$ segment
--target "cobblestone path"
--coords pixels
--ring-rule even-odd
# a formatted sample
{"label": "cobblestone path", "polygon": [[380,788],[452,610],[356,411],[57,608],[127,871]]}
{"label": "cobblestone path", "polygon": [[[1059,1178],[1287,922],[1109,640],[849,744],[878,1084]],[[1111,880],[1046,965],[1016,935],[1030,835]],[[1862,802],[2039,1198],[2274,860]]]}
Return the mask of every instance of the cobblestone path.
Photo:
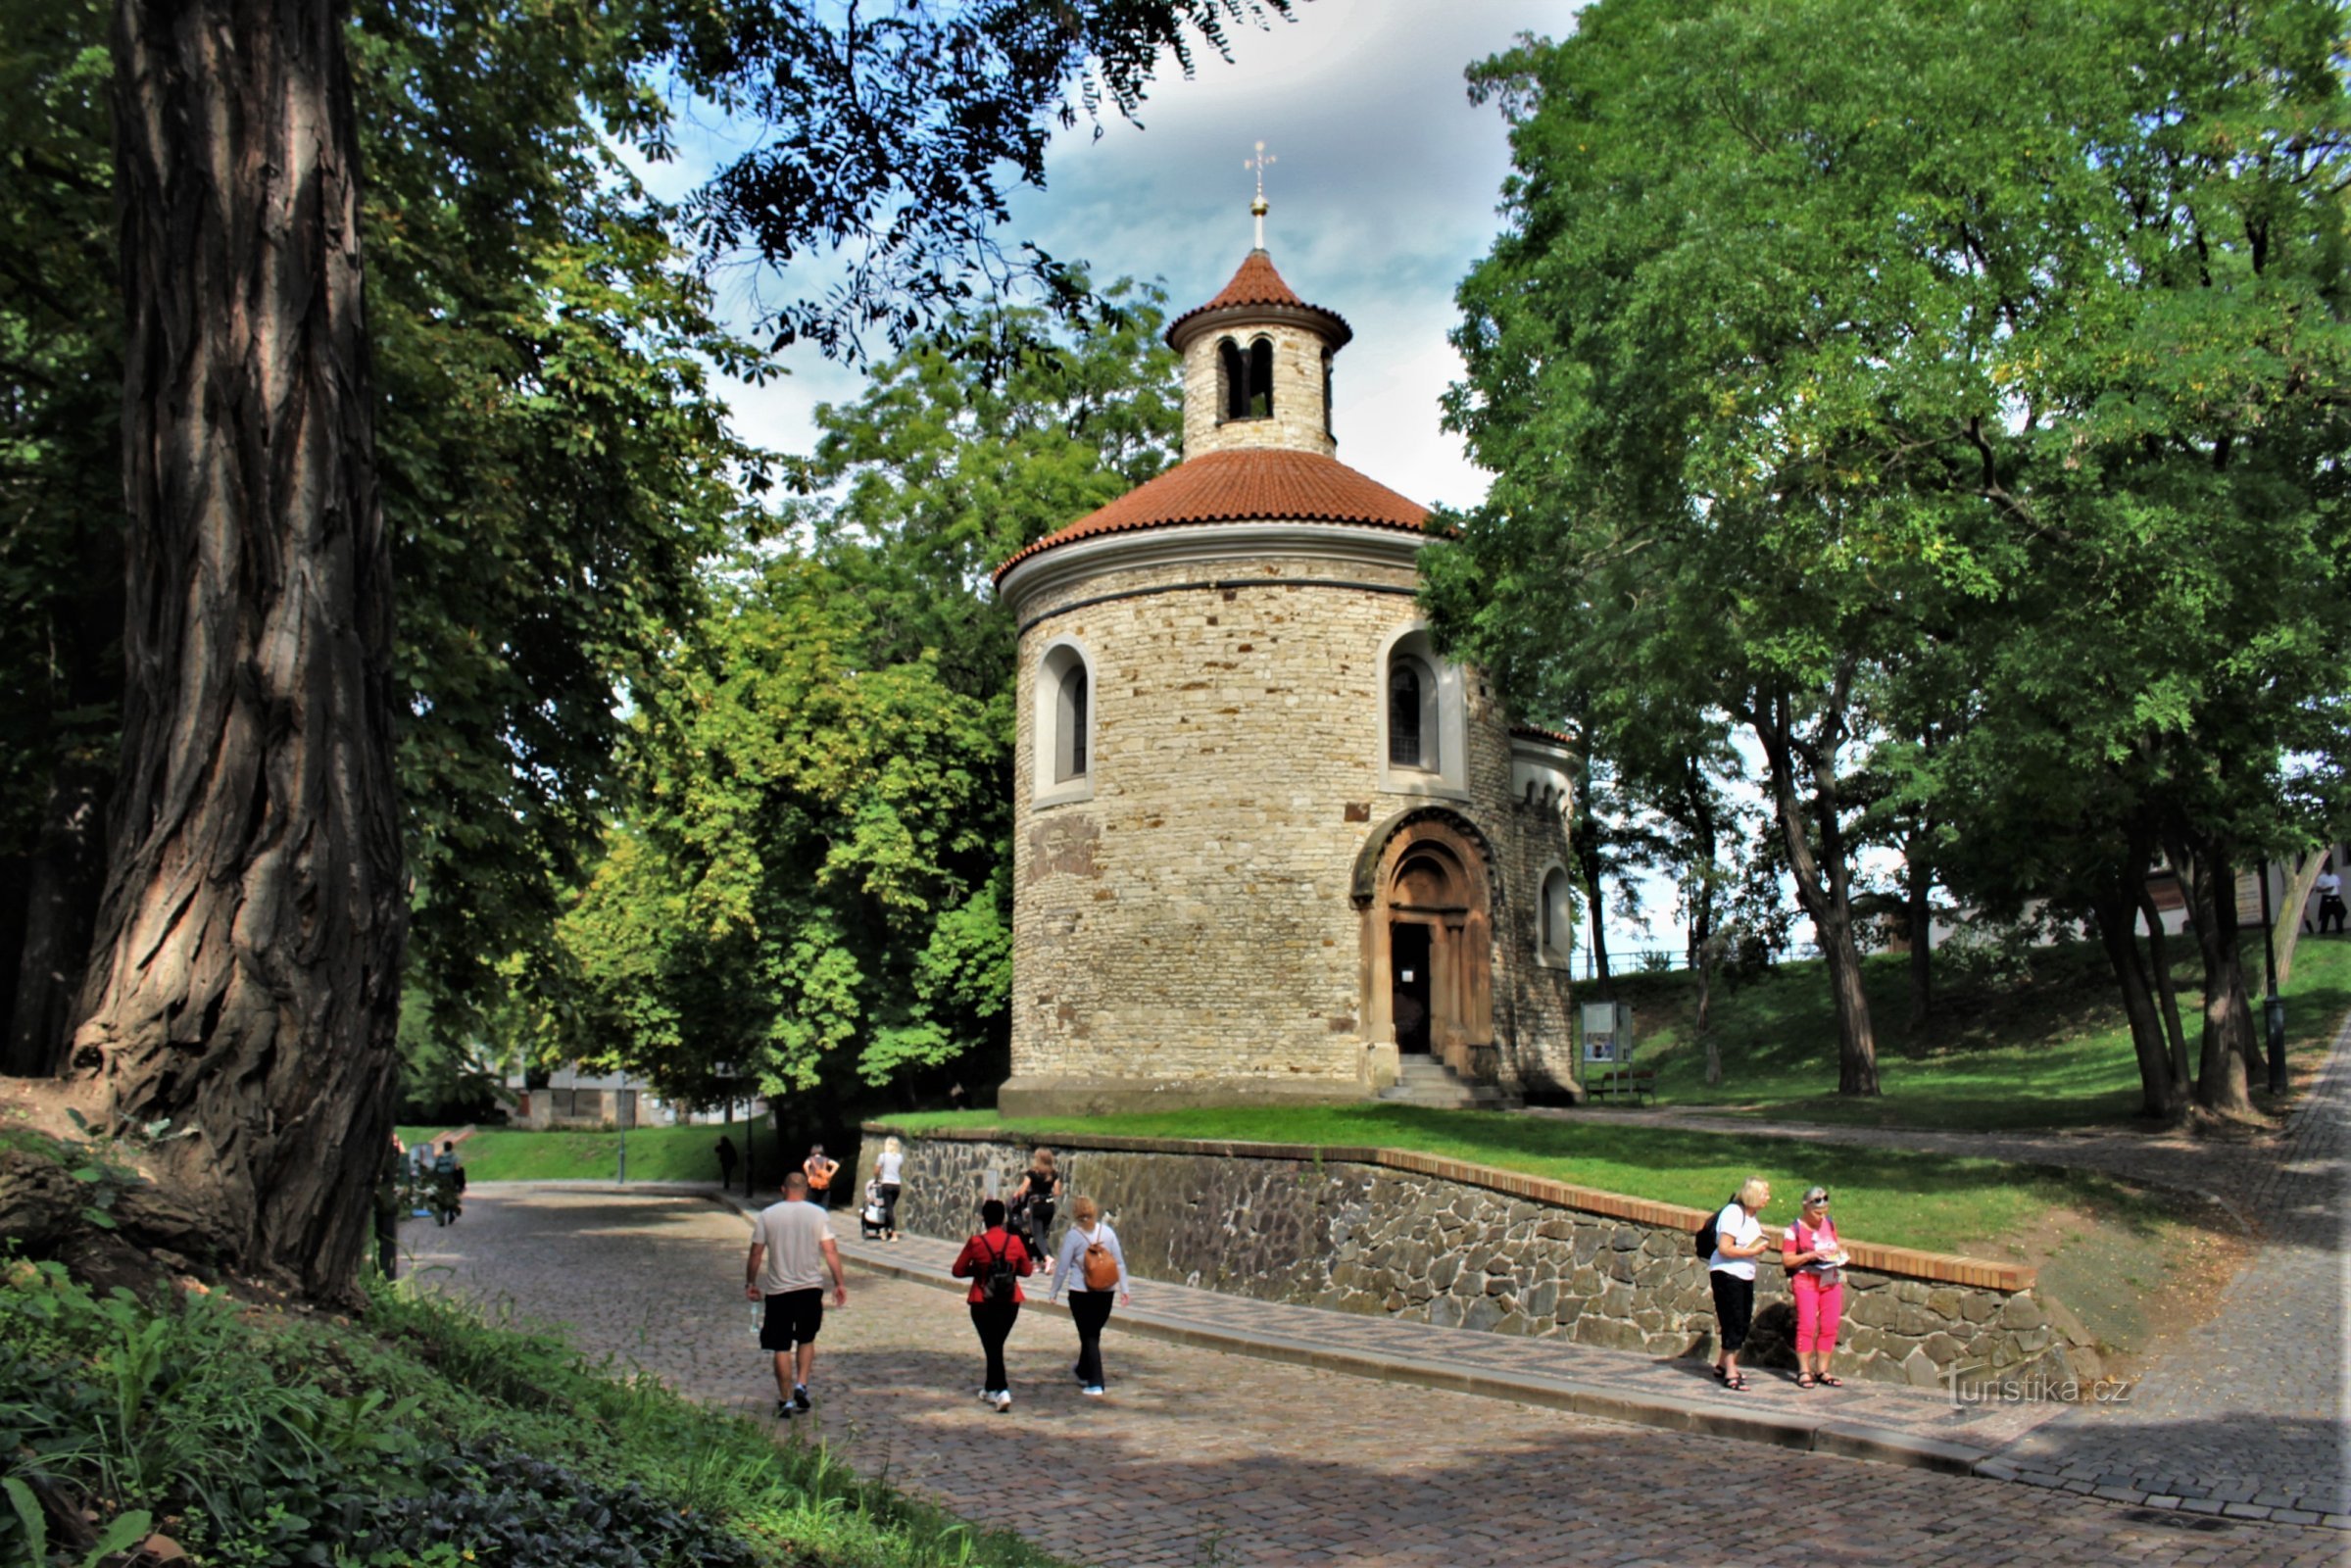
{"label": "cobblestone path", "polygon": [[2128,1406],[2075,1409],[2015,1442],[1997,1457],[2018,1479],[2047,1486],[2088,1487],[2187,1507],[2304,1522],[2319,1515],[2351,1526],[2351,1474],[2347,1474],[2345,1368],[2351,1361],[2351,1227],[2346,1227],[2346,1199],[2351,1197],[2351,1022],[2345,1023],[2314,1087],[2238,1191],[2264,1239],[2254,1258],[2227,1288],[2221,1310],[2207,1327],[2176,1343]]}
{"label": "cobblestone path", "polygon": [[[854,1465],[976,1518],[1017,1529],[1073,1562],[1111,1568],[1135,1565],[1685,1564],[2339,1564],[2341,1532],[2129,1507],[2086,1496],[1604,1422],[1498,1399],[1424,1390],[1147,1340],[1112,1331],[1104,1345],[1114,1386],[1106,1401],[1081,1398],[1067,1373],[1075,1343],[1065,1319],[1025,1313],[1008,1352],[1017,1401],[1009,1415],[991,1414],[974,1399],[979,1356],[960,1303],[941,1289],[853,1273],[850,1307],[829,1315],[819,1345],[817,1416],[778,1432],[781,1442],[824,1441]],[[474,1195],[458,1226],[407,1233],[440,1287],[563,1324],[582,1347],[632,1360],[711,1404],[762,1417],[772,1396],[738,1282],[748,1233],[741,1217],[701,1200],[541,1191]],[[1818,1527],[1790,1530],[1791,1508]]]}

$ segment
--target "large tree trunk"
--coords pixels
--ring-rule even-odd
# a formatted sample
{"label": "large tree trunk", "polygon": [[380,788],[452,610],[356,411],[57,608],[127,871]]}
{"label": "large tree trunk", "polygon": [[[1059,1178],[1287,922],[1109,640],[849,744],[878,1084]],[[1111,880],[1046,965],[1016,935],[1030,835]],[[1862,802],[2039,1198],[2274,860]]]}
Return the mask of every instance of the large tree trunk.
{"label": "large tree trunk", "polygon": [[[1750,720],[1766,755],[1769,785],[1799,904],[1813,924],[1831,982],[1839,1035],[1839,1094],[1879,1095],[1872,1024],[1852,922],[1848,852],[1842,836],[1836,766],[1836,724],[1832,721],[1809,748],[1798,745],[1788,700],[1777,696],[1758,702]],[[1811,798],[1799,797],[1795,771],[1799,750],[1803,751]],[[1840,678],[1831,710],[1841,715],[1846,678]]]}
{"label": "large tree trunk", "polygon": [[2328,862],[2329,851],[2323,847],[2302,855],[2288,878],[2283,903],[2277,911],[2272,930],[2278,984],[2281,992],[2289,983],[2293,959],[2306,910],[2318,877]]}
{"label": "large tree trunk", "polygon": [[373,458],[369,372],[362,304],[355,133],[339,6],[296,0],[118,0],[114,38],[118,183],[126,325],[123,437],[129,529],[124,736],[110,864],[71,1069],[106,1081],[118,1119],[167,1118],[202,1134],[162,1150],[163,1181],[218,1230],[221,1252],[240,1267],[289,1278],[318,1297],[347,1292],[370,1234],[370,1196],[389,1124],[405,901],[393,768],[392,591]]}
{"label": "large tree trunk", "polygon": [[2186,875],[2195,931],[2204,963],[2204,1022],[2196,1094],[2197,1102],[2207,1109],[2229,1116],[2250,1116],[2247,1064],[2253,1038],[2249,998],[2245,993],[2237,950],[2236,902],[2232,864],[2227,844],[2208,839],[2193,845],[2174,844],[2173,858]]}
{"label": "large tree trunk", "polygon": [[2172,1119],[2183,1107],[2184,1084],[2175,1078],[2168,1042],[2135,938],[2136,904],[2130,885],[2132,878],[2144,882],[2133,865],[2096,903],[2093,922],[2115,973],[2129,1023],[2142,1085],[2142,1111],[2151,1118]]}

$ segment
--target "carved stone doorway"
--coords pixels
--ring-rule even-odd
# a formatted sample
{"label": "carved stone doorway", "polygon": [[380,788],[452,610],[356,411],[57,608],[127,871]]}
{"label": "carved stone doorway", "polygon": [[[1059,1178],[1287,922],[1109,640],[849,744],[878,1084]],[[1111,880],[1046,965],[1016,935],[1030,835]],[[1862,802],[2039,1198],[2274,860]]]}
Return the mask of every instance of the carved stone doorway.
{"label": "carved stone doorway", "polygon": [[1430,811],[1415,814],[1395,828],[1366,870],[1370,898],[1358,900],[1364,907],[1367,1038],[1394,1042],[1401,1054],[1426,1052],[1464,1078],[1491,1078],[1496,1058],[1493,1047],[1491,874],[1484,846],[1467,825]]}

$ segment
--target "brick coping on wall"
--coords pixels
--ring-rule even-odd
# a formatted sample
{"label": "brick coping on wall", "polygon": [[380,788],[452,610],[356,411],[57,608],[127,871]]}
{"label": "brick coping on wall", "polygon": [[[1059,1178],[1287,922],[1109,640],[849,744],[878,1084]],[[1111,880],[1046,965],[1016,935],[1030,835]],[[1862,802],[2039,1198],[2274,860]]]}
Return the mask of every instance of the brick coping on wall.
{"label": "brick coping on wall", "polygon": [[[1073,1150],[1364,1164],[1472,1186],[1536,1202],[1651,1226],[1693,1233],[1710,1211],[1649,1200],[1414,1151],[1381,1148],[1071,1134],[1054,1132],[1053,1147]],[[1849,1266],[1899,1278],[2015,1293],[2033,1290],[2038,1276],[2032,1266],[1848,1240]],[[862,1124],[867,1134],[971,1143],[1019,1143],[1008,1129],[939,1128],[916,1131],[878,1121]]]}

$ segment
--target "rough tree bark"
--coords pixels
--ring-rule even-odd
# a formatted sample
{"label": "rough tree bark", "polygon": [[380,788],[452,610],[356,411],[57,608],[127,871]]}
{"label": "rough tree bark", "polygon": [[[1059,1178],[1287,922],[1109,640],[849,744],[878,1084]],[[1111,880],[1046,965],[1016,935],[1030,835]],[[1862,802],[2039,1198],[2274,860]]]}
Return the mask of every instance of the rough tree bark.
{"label": "rough tree bark", "polygon": [[202,1135],[167,1146],[158,1175],[171,1196],[206,1217],[229,1261],[327,1298],[347,1292],[370,1233],[369,1199],[389,1123],[405,900],[393,766],[392,591],[373,458],[370,381],[362,302],[355,132],[340,6],[309,0],[118,0],[114,36],[117,170],[126,324],[123,428],[128,535],[123,746],[109,868],[69,1070],[104,1080],[119,1119],[168,1118]]}
{"label": "rough tree bark", "polygon": [[2300,857],[2287,880],[2283,899],[2277,911],[2271,937],[2276,954],[2278,982],[2281,990],[2289,983],[2293,960],[2306,912],[2309,908],[2317,878],[2330,861],[2330,852],[2323,846]]}
{"label": "rough tree bark", "polygon": [[2133,865],[2127,867],[2096,901],[2092,919],[2121,990],[2142,1084],[2142,1110],[2148,1117],[2175,1119],[2184,1105],[2185,1084],[2176,1078],[2166,1034],[2133,929],[2137,912],[2131,883],[2144,880]]}
{"label": "rough tree bark", "polygon": [[[1842,835],[1836,756],[1852,676],[1849,665],[1837,678],[1822,733],[1808,743],[1798,737],[1789,700],[1783,694],[1765,695],[1745,717],[1765,751],[1769,786],[1800,906],[1812,921],[1831,981],[1839,1034],[1839,1094],[1879,1095],[1872,1024],[1852,921],[1849,854]],[[1800,758],[1808,775],[1810,801],[1799,794],[1795,768]]]}
{"label": "rough tree bark", "polygon": [[2238,953],[2234,867],[2229,844],[2209,839],[2193,842],[2176,840],[2170,847],[2174,863],[2184,872],[2204,972],[2204,1024],[2196,1085],[2196,1102],[2217,1113],[2239,1117],[2251,1115],[2247,1066],[2255,1042],[2249,997],[2245,990]]}

